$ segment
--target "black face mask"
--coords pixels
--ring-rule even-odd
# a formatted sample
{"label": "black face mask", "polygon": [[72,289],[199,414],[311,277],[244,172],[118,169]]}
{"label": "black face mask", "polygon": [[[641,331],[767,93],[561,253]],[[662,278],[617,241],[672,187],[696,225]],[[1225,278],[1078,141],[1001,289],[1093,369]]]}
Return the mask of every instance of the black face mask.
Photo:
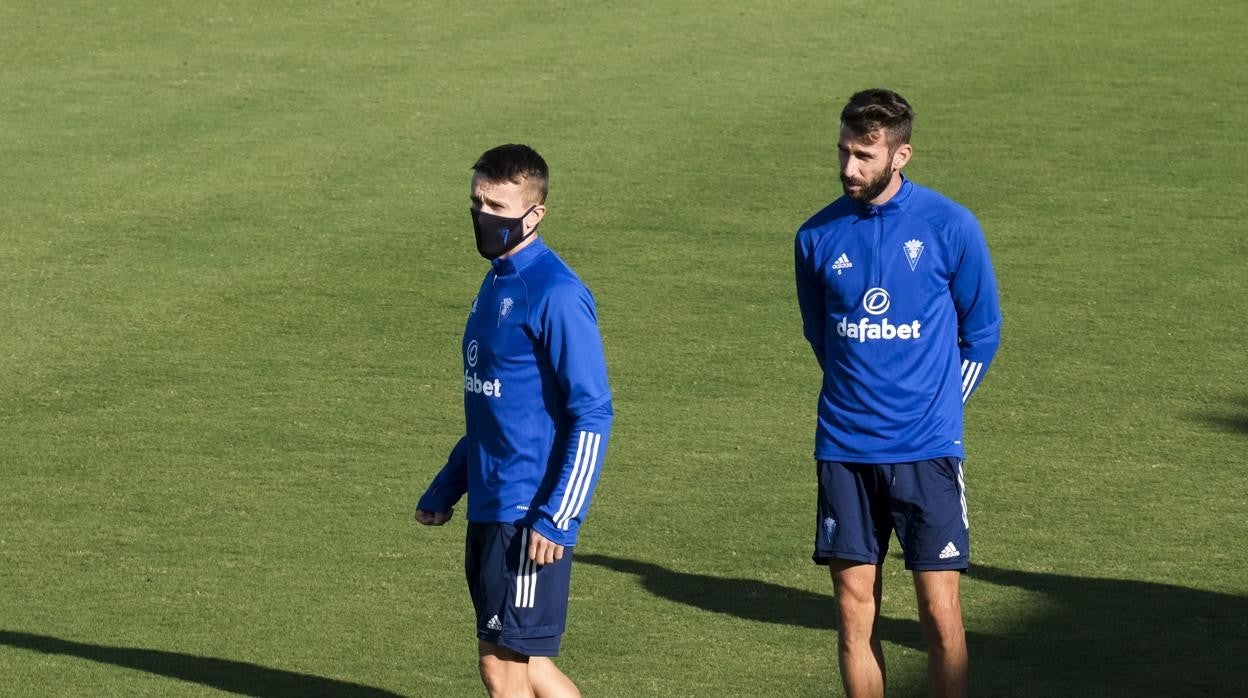
{"label": "black face mask", "polygon": [[487,213],[476,209],[470,209],[478,251],[486,259],[493,260],[512,250],[535,232],[536,226],[527,237],[524,233],[523,219],[536,208],[536,203],[518,218],[509,218]]}

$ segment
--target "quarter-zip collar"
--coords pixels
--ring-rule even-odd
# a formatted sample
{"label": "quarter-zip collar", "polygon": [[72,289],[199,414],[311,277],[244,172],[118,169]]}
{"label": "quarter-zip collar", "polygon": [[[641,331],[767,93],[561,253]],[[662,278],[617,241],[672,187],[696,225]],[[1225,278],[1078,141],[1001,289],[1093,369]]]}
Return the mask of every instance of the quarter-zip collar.
{"label": "quarter-zip collar", "polygon": [[859,204],[859,215],[862,220],[873,219],[874,223],[872,231],[874,252],[869,265],[869,272],[873,285],[879,287],[883,282],[883,268],[881,257],[885,235],[884,222],[885,217],[892,216],[903,210],[912,194],[914,187],[903,174],[901,185],[896,193],[887,201],[882,204]]}
{"label": "quarter-zip collar", "polygon": [[519,251],[506,257],[491,260],[491,264],[497,277],[507,276],[522,270],[534,262],[543,254],[549,250],[540,236]]}
{"label": "quarter-zip collar", "polygon": [[867,217],[897,212],[903,210],[913,191],[913,186],[905,175],[901,174],[902,183],[898,191],[887,201],[878,205],[866,203],[859,204],[860,215]]}

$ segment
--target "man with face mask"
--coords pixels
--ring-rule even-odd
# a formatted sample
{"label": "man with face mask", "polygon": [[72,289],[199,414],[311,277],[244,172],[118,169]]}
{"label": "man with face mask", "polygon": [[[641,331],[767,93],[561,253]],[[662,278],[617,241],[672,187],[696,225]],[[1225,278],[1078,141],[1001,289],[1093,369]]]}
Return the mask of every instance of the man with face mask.
{"label": "man with face mask", "polygon": [[478,251],[492,264],[470,309],[463,339],[465,434],[417,504],[416,520],[425,525],[440,526],[451,518],[454,506],[466,492],[469,501],[465,567],[475,612],[481,679],[492,696],[579,696],[576,686],[553,664],[565,626],[573,548],[599,478],[614,415],[594,300],[586,286],[535,232],[546,212],[547,163],[529,146],[509,144],[486,151],[473,166],[470,212]]}
{"label": "man with face mask", "polygon": [[845,692],[850,696],[883,696],[884,661],[877,626],[882,591],[882,565],[894,529],[914,578],[921,622],[928,645],[928,684],[931,695],[960,696],[966,693],[967,656],[958,581],[968,567],[970,543],[963,474],[963,405],[982,380],[1000,342],[1001,317],[995,279],[984,236],[973,214],[955,202],[906,178],[901,171],[910,160],[911,106],[896,92],[872,88],[853,95],[842,111],[839,137],[840,177],[844,194],[801,226],[795,240],[796,285],[804,332],[824,373],[818,404],[816,447],[818,490],[814,561],[830,566],[839,616],[838,655]]}

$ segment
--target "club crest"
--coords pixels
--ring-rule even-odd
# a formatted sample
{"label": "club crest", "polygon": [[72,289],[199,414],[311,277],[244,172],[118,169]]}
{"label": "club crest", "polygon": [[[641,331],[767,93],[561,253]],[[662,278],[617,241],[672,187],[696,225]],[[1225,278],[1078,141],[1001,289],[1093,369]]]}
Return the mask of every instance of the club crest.
{"label": "club crest", "polygon": [[905,242],[903,246],[909,265],[912,271],[916,270],[916,265],[924,250],[924,246],[922,241],[916,239],[912,239]]}

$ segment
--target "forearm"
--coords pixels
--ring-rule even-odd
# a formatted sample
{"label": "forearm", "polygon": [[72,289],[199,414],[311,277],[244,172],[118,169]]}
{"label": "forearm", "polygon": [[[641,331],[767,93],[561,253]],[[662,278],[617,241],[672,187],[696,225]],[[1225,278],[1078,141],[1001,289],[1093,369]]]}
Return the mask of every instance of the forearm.
{"label": "forearm", "polygon": [[608,403],[576,418],[569,432],[569,437],[564,447],[564,456],[560,476],[546,503],[538,507],[538,515],[533,524],[534,530],[556,544],[567,546],[575,545],[581,524],[586,515],[600,475],[613,420],[612,403]]}
{"label": "forearm", "polygon": [[971,337],[963,339],[958,346],[961,357],[961,392],[963,405],[967,402],[985,377],[999,345],[999,323]]}
{"label": "forearm", "polygon": [[467,438],[462,436],[449,455],[447,462],[435,477],[417,504],[417,509],[429,512],[447,512],[460,500],[467,490]]}
{"label": "forearm", "polygon": [[799,239],[795,246],[794,267],[796,292],[803,328],[803,334],[809,343],[821,369],[824,368],[826,320],[822,285],[816,272]]}
{"label": "forearm", "polygon": [[962,403],[965,404],[978,386],[986,374],[987,364],[980,362],[976,362],[964,359],[961,365],[961,387]]}

